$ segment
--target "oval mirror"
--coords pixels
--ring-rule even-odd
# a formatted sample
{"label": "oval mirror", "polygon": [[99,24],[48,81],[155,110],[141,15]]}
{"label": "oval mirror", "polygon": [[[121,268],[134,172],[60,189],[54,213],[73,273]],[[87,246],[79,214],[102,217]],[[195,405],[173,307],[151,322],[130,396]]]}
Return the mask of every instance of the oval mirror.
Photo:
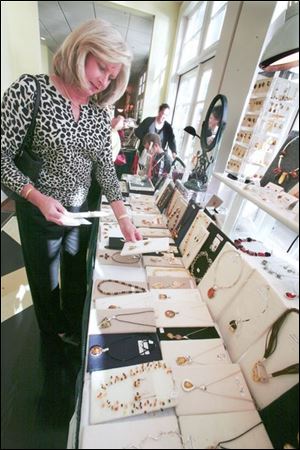
{"label": "oval mirror", "polygon": [[210,152],[214,148],[215,148],[220,140],[221,136],[226,124],[227,118],[227,98],[221,94],[217,94],[212,101],[207,112],[205,119],[202,125],[201,135],[200,137],[202,150],[205,152]]}

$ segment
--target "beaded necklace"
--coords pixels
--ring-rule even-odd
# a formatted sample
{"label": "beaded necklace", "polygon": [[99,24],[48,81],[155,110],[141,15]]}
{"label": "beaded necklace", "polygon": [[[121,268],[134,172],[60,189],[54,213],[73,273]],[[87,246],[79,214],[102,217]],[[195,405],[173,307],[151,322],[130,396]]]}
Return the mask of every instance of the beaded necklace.
{"label": "beaded necklace", "polygon": [[272,253],[268,252],[257,252],[246,249],[242,244],[244,242],[260,242],[250,237],[248,237],[244,239],[239,238],[234,240],[234,243],[237,248],[238,249],[245,253],[246,253],[251,256],[270,257]]}
{"label": "beaded necklace", "polygon": [[274,169],[273,170],[274,175],[275,173],[275,178],[278,179],[278,185],[283,185],[291,176],[294,180],[295,179],[299,177],[299,168],[297,168],[290,170],[286,170],[281,167],[282,163],[282,161],[287,154],[286,148],[294,141],[299,139],[299,136],[296,136],[288,142],[280,153],[279,155],[278,166]]}
{"label": "beaded necklace", "polygon": [[264,354],[262,360],[257,361],[254,365],[252,372],[252,377],[253,381],[257,382],[266,383],[272,378],[287,374],[299,374],[299,363],[293,364],[270,374],[268,373],[264,363],[275,351],[277,347],[278,341],[278,335],[280,330],[288,315],[293,312],[299,315],[299,310],[295,308],[292,308],[285,311],[273,324],[269,330],[266,337]]}
{"label": "beaded necklace", "polygon": [[[146,292],[145,288],[141,286],[135,285],[125,282],[118,280],[110,279],[106,279],[108,280],[103,280],[98,283],[97,288],[99,292],[105,295],[114,295],[129,294]],[[116,292],[110,292],[104,291],[102,287],[104,283],[112,283],[129,287],[130,289],[129,291],[127,290]]]}

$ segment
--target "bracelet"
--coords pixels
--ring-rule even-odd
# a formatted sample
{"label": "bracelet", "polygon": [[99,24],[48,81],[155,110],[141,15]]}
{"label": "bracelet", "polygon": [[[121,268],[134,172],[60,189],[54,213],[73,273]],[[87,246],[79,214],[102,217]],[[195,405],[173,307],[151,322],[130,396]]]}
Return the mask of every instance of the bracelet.
{"label": "bracelet", "polygon": [[29,188],[24,196],[24,198],[26,201],[28,197],[30,193],[30,192],[34,190],[34,188]]}
{"label": "bracelet", "polygon": [[118,221],[124,218],[129,218],[129,215],[128,214],[124,214],[120,216],[117,218]]}

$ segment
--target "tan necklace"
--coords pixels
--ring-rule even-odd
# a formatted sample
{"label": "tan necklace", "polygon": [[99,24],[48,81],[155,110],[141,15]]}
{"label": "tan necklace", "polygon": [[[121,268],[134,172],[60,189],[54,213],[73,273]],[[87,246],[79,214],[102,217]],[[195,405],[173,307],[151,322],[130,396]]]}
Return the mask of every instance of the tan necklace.
{"label": "tan necklace", "polygon": [[[212,299],[216,294],[217,290],[223,289],[229,289],[236,285],[240,279],[244,268],[241,256],[239,253],[234,250],[230,250],[221,254],[217,261],[216,266],[214,272],[213,286],[208,289],[207,295],[209,299]],[[233,282],[226,285],[218,285],[217,283],[217,279],[218,269],[220,265],[220,263],[224,258],[227,254],[232,254],[236,255],[239,259],[240,266],[239,267],[239,271]]]}
{"label": "tan necklace", "polygon": [[100,323],[98,324],[99,328],[109,328],[112,324],[110,323],[114,320],[119,322],[132,324],[135,325],[139,325],[148,327],[156,329],[155,323],[149,324],[142,323],[123,319],[119,319],[119,317],[126,316],[131,316],[144,314],[148,313],[152,313],[155,311],[153,309],[149,310],[148,310],[130,313],[122,313],[116,314],[110,317],[106,317],[102,319]]}
{"label": "tan necklace", "polygon": [[[187,355],[181,355],[176,358],[176,364],[180,366],[182,366],[194,364],[204,365],[206,363],[203,363],[196,361],[199,357],[205,354],[224,346],[221,342],[220,344],[216,345],[215,347],[209,348],[203,351],[192,357],[193,356]],[[227,356],[223,353],[219,354],[217,354],[217,358],[223,361],[226,357]]]}

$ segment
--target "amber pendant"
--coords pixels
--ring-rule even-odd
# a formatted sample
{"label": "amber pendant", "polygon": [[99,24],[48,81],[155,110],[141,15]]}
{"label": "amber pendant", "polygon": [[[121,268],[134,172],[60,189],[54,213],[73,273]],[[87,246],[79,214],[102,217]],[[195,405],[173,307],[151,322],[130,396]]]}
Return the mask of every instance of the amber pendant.
{"label": "amber pendant", "polygon": [[171,310],[166,310],[165,312],[165,316],[169,318],[174,318],[177,313],[175,311]]}
{"label": "amber pendant", "polygon": [[238,325],[238,322],[235,320],[231,320],[229,323],[229,330],[234,333],[237,329]]}
{"label": "amber pendant", "polygon": [[183,366],[190,363],[191,361],[191,357],[189,356],[180,356],[176,358],[176,361],[177,365],[182,366]]}
{"label": "amber pendant", "polygon": [[252,377],[253,381],[257,382],[266,383],[268,382],[270,377],[262,361],[257,361],[259,362],[256,362],[252,370]]}
{"label": "amber pendant", "polygon": [[111,322],[109,318],[105,317],[100,323],[100,325],[99,323],[100,328],[109,328],[111,326]]}
{"label": "amber pendant", "polygon": [[209,299],[213,298],[214,297],[216,293],[216,289],[215,287],[211,287],[208,291],[207,294]]}
{"label": "amber pendant", "polygon": [[282,185],[288,177],[288,173],[287,172],[283,172],[280,176],[278,182],[279,185]]}

